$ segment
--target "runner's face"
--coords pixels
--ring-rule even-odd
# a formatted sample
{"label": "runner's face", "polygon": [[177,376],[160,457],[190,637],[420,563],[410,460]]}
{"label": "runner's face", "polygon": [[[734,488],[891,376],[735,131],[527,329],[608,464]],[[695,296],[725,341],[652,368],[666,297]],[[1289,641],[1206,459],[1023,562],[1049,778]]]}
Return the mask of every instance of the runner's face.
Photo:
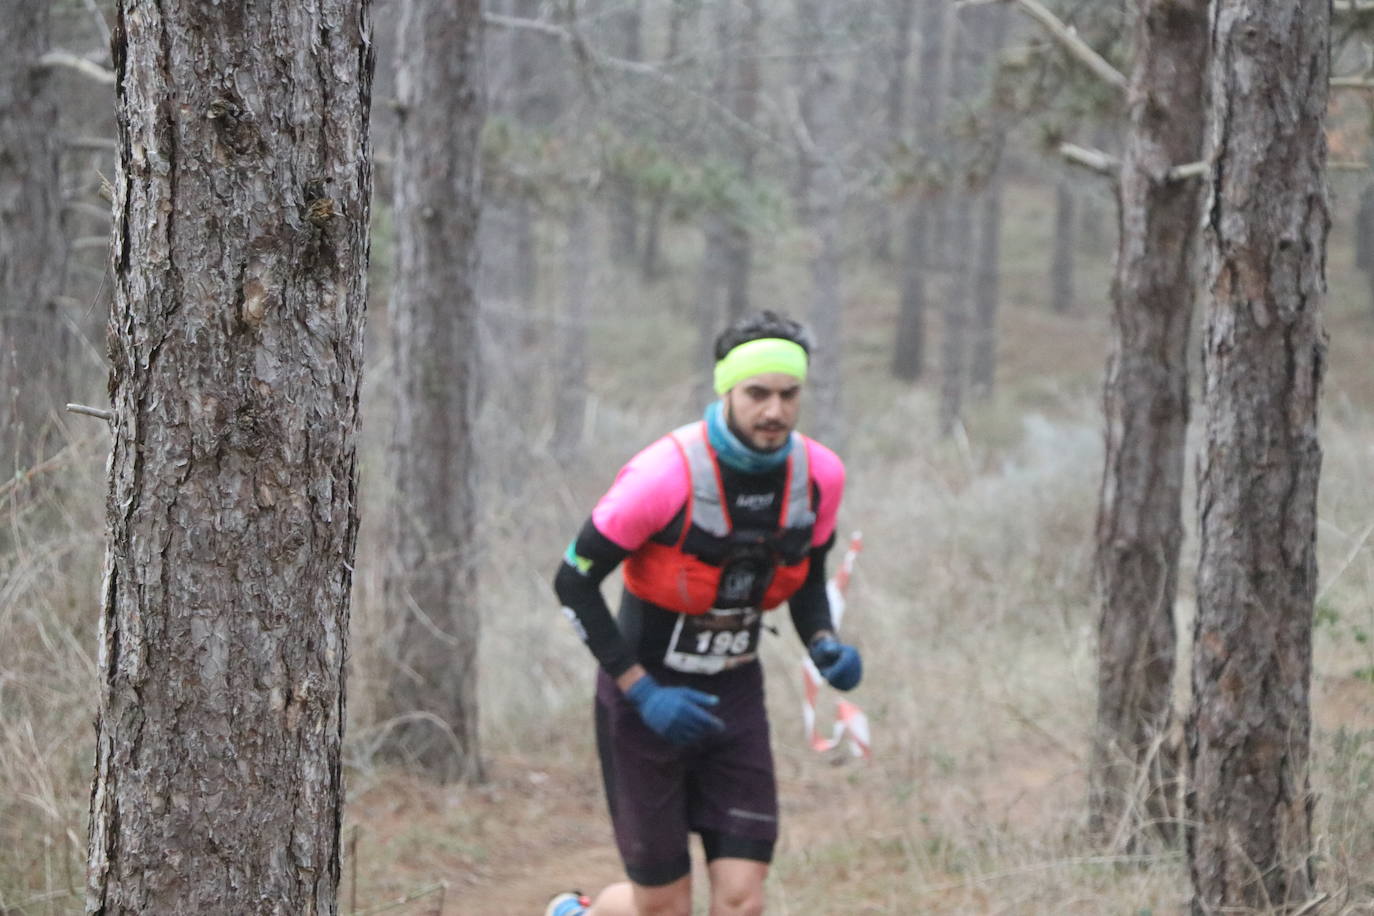
{"label": "runner's face", "polygon": [[731,429],[745,444],[758,451],[773,451],[783,446],[796,425],[801,401],[801,384],[796,377],[783,373],[767,373],[745,379],[724,394],[726,417]]}

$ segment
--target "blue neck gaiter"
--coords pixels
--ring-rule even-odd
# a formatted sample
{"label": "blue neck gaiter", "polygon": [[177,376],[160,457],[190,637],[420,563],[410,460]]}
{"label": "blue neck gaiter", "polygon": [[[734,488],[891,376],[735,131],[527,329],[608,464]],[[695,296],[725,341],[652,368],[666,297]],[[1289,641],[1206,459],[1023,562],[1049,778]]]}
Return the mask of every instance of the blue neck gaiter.
{"label": "blue neck gaiter", "polygon": [[792,436],[780,447],[774,451],[764,452],[753,449],[742,441],[730,430],[724,415],[722,401],[716,400],[709,405],[705,413],[709,442],[721,462],[736,471],[754,474],[762,473],[776,469],[786,461],[792,446]]}

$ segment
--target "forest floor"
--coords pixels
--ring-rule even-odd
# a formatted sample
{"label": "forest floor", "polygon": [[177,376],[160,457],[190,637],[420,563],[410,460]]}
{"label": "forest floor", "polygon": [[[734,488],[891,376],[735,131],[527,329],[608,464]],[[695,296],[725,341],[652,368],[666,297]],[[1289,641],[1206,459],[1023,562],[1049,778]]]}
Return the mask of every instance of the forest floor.
{"label": "forest floor", "polygon": [[[1028,722],[1003,741],[993,764],[929,774],[915,785],[901,760],[858,760],[838,751],[824,757],[775,736],[783,814],[782,834],[768,892],[770,913],[830,916],[888,913],[1183,913],[1187,904],[1187,878],[1181,858],[1163,856],[1126,864],[1072,852],[1074,824],[1086,793],[1082,752]],[[591,892],[624,876],[614,847],[594,756],[588,746],[538,760],[508,755],[488,760],[488,779],[478,787],[439,787],[400,773],[374,773],[349,804],[340,910],[347,914],[399,913],[460,916],[538,916],[553,893],[575,888]],[[1313,693],[1316,730],[1374,729],[1368,682],[1356,677],[1317,677]],[[693,850],[699,912],[704,914],[704,876],[699,847]],[[1045,839],[1058,833],[1066,837],[1063,849]],[[997,849],[984,848],[992,835]]]}
{"label": "forest floor", "polygon": [[[357,825],[358,888],[346,863],[342,912],[359,914],[383,912],[507,916],[538,916],[554,892],[576,888],[591,892],[624,877],[612,839],[595,760],[579,761],[492,760],[489,782],[477,788],[441,788],[399,775],[378,779],[350,804],[350,824]],[[938,898],[951,895],[969,903],[967,883],[957,872],[946,875],[949,889],[933,888],[917,910],[891,909],[892,882],[873,875],[893,864],[882,856],[832,852],[907,832],[881,801],[888,789],[880,764],[838,756],[803,760],[803,748],[779,769],[795,771],[779,785],[784,820],[775,873],[770,882],[770,913],[844,914],[948,911]],[[1084,791],[1078,760],[1046,740],[1007,754],[1004,772],[984,774],[977,784],[959,780],[959,793],[970,817],[991,817],[1034,830],[1042,810],[1073,808]],[[788,875],[820,868],[827,876],[823,903],[806,895],[816,887],[789,887]],[[693,849],[699,898],[705,898],[700,849]],[[345,826],[345,841],[352,843],[353,826]]]}

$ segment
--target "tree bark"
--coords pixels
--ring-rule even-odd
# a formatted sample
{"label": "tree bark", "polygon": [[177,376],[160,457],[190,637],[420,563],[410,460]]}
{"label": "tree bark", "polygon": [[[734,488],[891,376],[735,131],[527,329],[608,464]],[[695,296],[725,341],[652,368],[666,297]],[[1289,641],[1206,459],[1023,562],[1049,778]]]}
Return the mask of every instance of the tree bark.
{"label": "tree bark", "polygon": [[[973,256],[973,219],[977,198],[969,168],[972,157],[968,138],[960,138],[949,143],[953,178],[946,195],[945,222],[942,228],[942,263],[948,268],[949,280],[941,306],[942,328],[938,428],[941,436],[949,436],[962,421],[964,401],[969,378],[969,322],[977,264]],[[952,59],[949,98],[952,107],[958,110],[972,93],[981,61],[980,48],[969,17],[977,8],[964,8],[955,12],[951,32]]]}
{"label": "tree bark", "polygon": [[[760,81],[758,58],[763,16],[760,0],[744,0],[744,17],[736,29],[729,20],[731,4],[721,4],[719,32],[723,38],[722,47],[733,49],[733,58],[725,60],[722,69],[730,72],[726,84],[726,100],[731,111],[741,123],[752,124],[757,116]],[[752,270],[752,242],[747,213],[734,212],[728,215],[725,222],[724,251],[726,314],[730,323],[741,318],[750,308],[749,286]],[[730,156],[738,171],[738,180],[747,184],[754,180],[756,159],[753,139],[731,127]]]}
{"label": "tree bark", "polygon": [[385,581],[387,613],[396,624],[395,663],[388,700],[398,723],[389,734],[389,751],[443,782],[481,779],[477,686],[479,622],[473,565],[476,504],[474,431],[481,374],[478,325],[479,138],[485,113],[485,92],[481,65],[481,12],[478,0],[403,0],[400,10],[398,94],[399,114],[395,206],[395,280],[390,307],[396,393],[389,476],[395,497],[390,517],[392,548]]}
{"label": "tree bark", "polygon": [[[627,265],[635,263],[638,250],[640,233],[637,190],[629,176],[622,173],[612,175],[608,187],[611,257],[617,264]],[[643,58],[642,41],[642,0],[618,0],[604,15],[605,27],[615,38],[612,54],[629,61],[639,61]]]}
{"label": "tree bark", "polygon": [[1313,799],[1309,786],[1311,637],[1316,581],[1316,499],[1321,460],[1317,407],[1326,359],[1322,320],[1329,213],[1324,125],[1330,66],[1330,4],[1288,0],[1216,0],[1211,17],[1211,97],[1206,160],[1211,162],[1204,223],[1206,287],[1210,293],[1204,354],[1204,428],[1198,498],[1201,546],[1192,674],[1194,697],[1188,740],[1193,777],[1188,809],[1194,914],[1248,909],[1292,913],[1313,895],[1311,816]]}
{"label": "tree bark", "polygon": [[88,913],[335,913],[339,870],[340,766],[349,601],[357,520],[356,434],[367,260],[370,169],[367,125],[373,61],[365,0],[265,7],[123,0],[114,38],[119,157],[114,183],[113,306],[109,328],[114,438],[107,509],[109,531],[98,654],[101,690],[88,853]]}
{"label": "tree bark", "polygon": [[19,0],[7,6],[5,26],[0,29],[0,482],[40,461],[52,447],[54,415],[65,399],[66,334],[56,300],[61,290],[67,245],[62,230],[56,109],[49,86],[48,71],[37,62],[48,48],[49,0]]}
{"label": "tree bark", "polygon": [[842,257],[840,246],[843,194],[838,131],[842,131],[843,86],[834,66],[826,56],[814,54],[820,40],[837,32],[840,9],[826,0],[798,0],[797,7],[801,30],[799,56],[809,61],[801,90],[805,97],[802,107],[807,116],[806,129],[815,146],[798,150],[804,179],[798,184],[807,191],[798,208],[811,236],[811,298],[808,319],[817,341],[809,377],[809,414],[816,436],[843,451],[845,432],[841,402],[841,368],[840,364],[843,300],[841,291]]}
{"label": "tree bark", "polygon": [[[993,146],[992,164],[977,199],[979,225],[973,295],[973,320],[970,374],[970,393],[977,401],[991,398],[995,386],[997,354],[997,319],[1000,295],[1000,268],[1003,180],[1002,154],[1005,143],[1005,125],[995,113],[994,122],[989,129],[989,141]],[[1004,45],[1010,11],[1004,3],[973,10],[984,56],[995,61]],[[990,80],[996,80],[995,70],[987,75]]]}
{"label": "tree bark", "polygon": [[564,309],[559,321],[558,347],[556,367],[552,377],[555,381],[553,451],[560,460],[566,461],[574,457],[581,445],[587,404],[586,311],[591,268],[590,237],[586,205],[580,200],[573,200],[568,217],[565,250]]}
{"label": "tree bark", "polygon": [[1072,311],[1074,306],[1075,284],[1075,260],[1077,240],[1075,210],[1075,196],[1068,177],[1061,177],[1055,184],[1055,216],[1050,274],[1050,301],[1052,310],[1063,313]]}
{"label": "tree bark", "polygon": [[[907,105],[908,66],[911,55],[911,36],[915,14],[916,0],[888,0],[888,11],[891,16],[890,49],[884,94],[885,123],[883,127],[885,152],[889,155],[896,154],[902,142]],[[887,201],[882,201],[872,211],[875,228],[872,254],[877,260],[887,263],[893,261],[893,243],[892,208]]]}
{"label": "tree bark", "polygon": [[[939,226],[942,197],[928,184],[920,188],[909,206],[905,222],[905,237],[901,270],[899,310],[891,370],[895,378],[912,381],[921,377],[925,369],[926,341],[926,278],[931,259],[928,252],[930,232]],[[917,87],[913,126],[926,171],[932,171],[941,158],[938,141],[945,93],[941,55],[947,12],[946,0],[923,0],[919,25],[920,36]]]}
{"label": "tree bark", "polygon": [[[662,278],[664,271],[661,253],[662,226],[667,208],[668,191],[662,188],[653,195],[645,221],[640,264],[641,280],[652,282]],[[697,7],[675,2],[670,7],[666,49],[664,55],[664,65],[671,65],[676,61],[681,50],[683,32],[691,28]]]}
{"label": "tree bark", "polygon": [[1106,451],[1097,522],[1095,567],[1099,592],[1098,697],[1090,780],[1089,817],[1091,830],[1116,851],[1135,847],[1141,825],[1150,821],[1170,832],[1178,821],[1177,788],[1179,747],[1169,739],[1176,646],[1174,615],[1181,541],[1185,443],[1189,415],[1188,348],[1193,309],[1200,182],[1168,180],[1171,167],[1200,159],[1205,119],[1208,0],[1139,0],[1135,30],[1135,65],[1131,78],[1129,123],[1119,185],[1120,234],[1113,290],[1114,349],[1108,363],[1104,392]]}

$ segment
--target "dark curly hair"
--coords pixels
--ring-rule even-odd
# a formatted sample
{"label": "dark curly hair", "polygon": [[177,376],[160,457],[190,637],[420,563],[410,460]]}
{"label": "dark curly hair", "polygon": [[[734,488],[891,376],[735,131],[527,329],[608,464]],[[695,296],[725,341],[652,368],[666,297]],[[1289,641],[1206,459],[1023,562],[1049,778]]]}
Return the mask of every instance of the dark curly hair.
{"label": "dark curly hair", "polygon": [[764,310],[758,313],[746,316],[728,327],[717,336],[714,346],[714,357],[716,361],[723,359],[732,349],[751,340],[767,338],[777,338],[789,340],[800,345],[809,356],[815,343],[808,329],[799,322],[770,310]]}

